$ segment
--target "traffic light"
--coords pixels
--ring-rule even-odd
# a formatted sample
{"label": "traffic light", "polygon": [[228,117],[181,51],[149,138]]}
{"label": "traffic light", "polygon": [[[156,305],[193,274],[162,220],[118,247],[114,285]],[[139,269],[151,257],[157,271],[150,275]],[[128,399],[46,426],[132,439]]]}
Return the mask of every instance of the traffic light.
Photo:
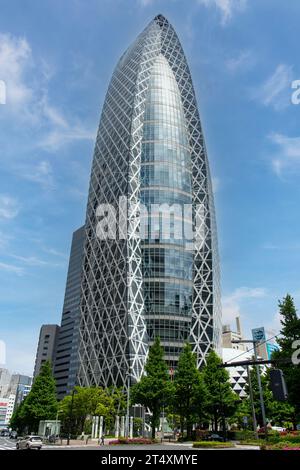
{"label": "traffic light", "polygon": [[274,399],[278,401],[286,401],[288,396],[288,393],[283,373],[281,369],[276,369],[272,368],[270,371],[270,380],[271,388],[273,395]]}

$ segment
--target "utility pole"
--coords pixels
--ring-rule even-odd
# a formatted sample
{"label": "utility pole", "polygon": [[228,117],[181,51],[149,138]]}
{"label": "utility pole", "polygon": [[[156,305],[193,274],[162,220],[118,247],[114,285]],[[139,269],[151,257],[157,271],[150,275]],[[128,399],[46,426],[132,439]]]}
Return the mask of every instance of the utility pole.
{"label": "utility pole", "polygon": [[255,412],[255,408],[254,404],[253,395],[252,382],[251,378],[249,365],[247,365],[247,370],[249,386],[249,392],[251,407],[252,412],[253,428],[255,434],[255,438],[258,439],[257,424],[256,416]]}
{"label": "utility pole", "polygon": [[[260,399],[260,402],[262,415],[263,425],[265,433],[266,439],[267,437],[267,427],[266,418],[265,407],[262,388],[260,372],[259,365],[256,365],[257,376]],[[258,342],[254,340],[253,342],[254,346],[254,355],[256,362],[258,359],[257,350],[257,346]]]}
{"label": "utility pole", "polygon": [[[260,400],[260,404],[262,416],[263,425],[266,437],[267,437],[267,433],[266,416],[265,409],[261,379],[259,366],[257,363],[258,362],[257,347],[259,341],[253,340],[233,340],[232,343],[249,343],[253,344],[254,354],[254,356],[256,364],[257,377],[259,392]],[[250,373],[249,376],[250,378]]]}

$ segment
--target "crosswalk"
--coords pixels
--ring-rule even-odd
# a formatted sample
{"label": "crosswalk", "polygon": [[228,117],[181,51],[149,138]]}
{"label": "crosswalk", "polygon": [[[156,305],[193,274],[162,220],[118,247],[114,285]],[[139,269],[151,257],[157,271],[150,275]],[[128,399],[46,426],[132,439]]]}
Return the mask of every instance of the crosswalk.
{"label": "crosswalk", "polygon": [[4,438],[0,438],[0,451],[3,450],[16,450],[16,445],[15,441],[12,441]]}

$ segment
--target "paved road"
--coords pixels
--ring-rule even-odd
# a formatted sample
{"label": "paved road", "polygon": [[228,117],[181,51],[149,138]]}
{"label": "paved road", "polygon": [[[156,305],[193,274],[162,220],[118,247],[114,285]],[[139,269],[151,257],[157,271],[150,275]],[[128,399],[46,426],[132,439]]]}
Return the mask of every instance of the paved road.
{"label": "paved road", "polygon": [[[108,446],[108,445],[103,446],[91,445],[73,445],[69,446],[65,445],[60,446],[56,445],[44,445],[42,450],[99,450],[97,451],[106,450],[119,450],[123,451],[130,450],[145,450],[150,452],[157,451],[164,451],[169,453],[173,451],[190,451],[192,450],[196,452],[210,449],[193,449],[191,443],[187,444],[178,444],[166,443],[163,445],[158,444],[152,445],[147,445],[145,446],[141,445],[137,446],[135,445]],[[6,438],[0,437],[0,450],[16,450],[16,441]],[[258,450],[258,448],[253,446],[237,446],[234,450]],[[224,450],[231,450],[229,449],[221,449]]]}
{"label": "paved road", "polygon": [[175,444],[170,446],[162,445],[125,445],[127,446],[122,445],[116,446],[118,445],[110,446],[107,445],[103,446],[90,446],[92,445],[84,446],[64,446],[60,447],[56,446],[44,446],[42,450],[85,450],[96,450],[100,451],[105,450],[105,451],[109,450],[110,451],[119,450],[123,451],[130,450],[138,451],[139,450],[145,450],[150,452],[156,451],[160,451],[171,452],[175,450],[178,451],[192,450],[190,446],[180,446],[180,447]]}
{"label": "paved road", "polygon": [[16,440],[12,440],[8,438],[0,437],[0,451],[3,450],[16,450]]}

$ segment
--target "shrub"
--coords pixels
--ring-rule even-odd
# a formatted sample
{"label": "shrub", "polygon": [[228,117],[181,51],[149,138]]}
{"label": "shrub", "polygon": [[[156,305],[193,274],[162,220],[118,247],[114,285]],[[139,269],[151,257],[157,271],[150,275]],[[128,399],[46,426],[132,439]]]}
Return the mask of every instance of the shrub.
{"label": "shrub", "polygon": [[242,430],[244,431],[237,431],[228,433],[228,435],[231,439],[239,441],[250,440],[255,440],[255,433],[252,431],[246,430]]}
{"label": "shrub", "polygon": [[194,448],[231,448],[235,447],[233,443],[231,442],[227,442],[209,441],[202,441],[198,442],[194,442],[193,445]]}
{"label": "shrub", "polygon": [[283,439],[285,441],[287,441],[291,443],[300,443],[300,435],[290,433],[290,434],[285,435]]}
{"label": "shrub", "polygon": [[261,446],[261,450],[300,450],[300,448],[299,444],[286,441],[282,441],[275,444],[265,443]]}
{"label": "shrub", "polygon": [[156,441],[151,439],[143,438],[120,438],[110,441],[109,440],[109,445],[127,445],[131,444],[142,445],[146,445],[155,443]]}

